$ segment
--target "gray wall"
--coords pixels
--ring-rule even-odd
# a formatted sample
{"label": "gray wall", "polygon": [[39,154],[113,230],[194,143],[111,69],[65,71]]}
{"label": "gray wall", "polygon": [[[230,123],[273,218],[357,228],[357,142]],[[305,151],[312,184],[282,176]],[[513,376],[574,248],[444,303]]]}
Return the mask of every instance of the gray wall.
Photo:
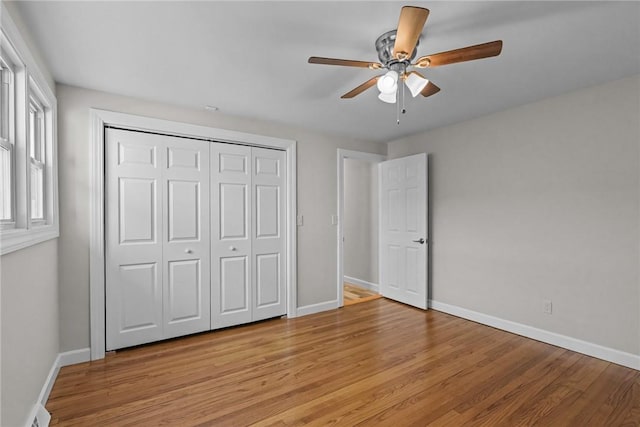
{"label": "gray wall", "polygon": [[336,175],[337,148],[380,153],[387,151],[385,145],[317,134],[276,124],[173,106],[67,86],[59,85],[57,89],[59,126],[60,198],[61,236],[59,240],[60,264],[60,343],[62,352],[89,347],[89,181],[89,108],[91,107],[264,135],[298,140],[298,159],[298,213],[304,216],[304,225],[298,228],[298,307],[337,299],[335,283],[336,263],[336,228],[331,223],[331,215],[337,214]]}
{"label": "gray wall", "polygon": [[343,259],[344,267],[344,275],[376,284],[378,283],[378,244],[377,165],[363,160],[346,158],[344,162],[344,216],[343,229],[345,238]]}
{"label": "gray wall", "polygon": [[27,416],[36,402],[50,370],[57,356],[59,343],[58,325],[57,246],[55,239],[5,255],[0,258],[1,307],[2,375],[2,415],[0,425],[10,427],[24,425]]}
{"label": "gray wall", "polygon": [[[394,141],[388,144],[388,157],[395,158],[420,152],[430,153],[430,194],[432,210],[432,296],[435,300],[591,342],[634,354],[640,354],[639,211],[640,75],[548,99],[481,118]],[[553,300],[553,315],[545,315],[542,310],[542,299]]]}
{"label": "gray wall", "polygon": [[[58,257],[56,240],[50,240],[0,257],[0,385],[0,425],[8,427],[23,426],[29,413],[36,402],[43,385],[58,353],[58,282],[57,277]],[[42,59],[13,3],[2,2],[15,24],[18,28],[42,74],[53,89],[53,79],[48,71],[43,65]]]}

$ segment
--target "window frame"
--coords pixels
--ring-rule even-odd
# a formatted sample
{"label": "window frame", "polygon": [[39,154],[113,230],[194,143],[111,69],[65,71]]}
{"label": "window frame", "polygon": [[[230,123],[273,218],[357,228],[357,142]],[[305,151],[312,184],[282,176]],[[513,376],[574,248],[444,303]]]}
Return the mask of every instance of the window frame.
{"label": "window frame", "polygon": [[[3,132],[0,132],[0,148],[7,150],[9,153],[10,172],[9,176],[10,182],[9,189],[10,217],[5,219],[0,218],[0,230],[15,228],[16,209],[15,208],[16,201],[15,194],[15,183],[16,179],[15,172],[15,108],[16,104],[15,95],[15,69],[12,62],[9,62],[9,56],[0,46],[0,102],[4,102],[4,96],[8,96],[7,103],[8,113],[7,117],[0,116],[0,125]],[[3,135],[5,130],[7,136]],[[5,83],[8,87],[5,90]]]}
{"label": "window frame", "polygon": [[[41,101],[36,95],[30,84],[29,97],[29,136],[28,141],[29,153],[28,157],[29,165],[29,178],[30,182],[29,189],[29,218],[33,226],[46,224],[47,216],[47,193],[46,189],[47,179],[46,173],[48,144],[47,143],[46,133],[47,125],[46,120],[47,110]],[[39,204],[41,205],[42,215],[34,216],[33,197],[33,176],[32,172],[34,168],[40,172],[42,179],[40,191],[42,192]],[[33,132],[31,128],[32,114],[36,115]]]}
{"label": "window frame", "polygon": [[[12,69],[13,115],[10,120],[11,125],[12,149],[11,157],[12,165],[12,221],[0,221],[0,256],[18,250],[59,237],[57,165],[57,102],[52,88],[48,83],[35,61],[26,43],[5,8],[4,2],[0,2],[0,16],[1,22],[0,47],[2,57]],[[29,135],[29,117],[32,100],[41,108],[40,129],[43,146],[35,163],[32,162]],[[42,169],[42,218],[31,219],[31,175],[32,163]]]}

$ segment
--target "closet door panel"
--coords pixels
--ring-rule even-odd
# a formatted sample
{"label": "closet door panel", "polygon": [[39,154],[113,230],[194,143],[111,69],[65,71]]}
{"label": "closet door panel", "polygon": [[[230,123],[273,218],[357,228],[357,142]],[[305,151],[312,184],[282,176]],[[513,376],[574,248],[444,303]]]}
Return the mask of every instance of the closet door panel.
{"label": "closet door panel", "polygon": [[251,297],[249,293],[249,263],[246,256],[229,256],[227,257],[220,257],[220,283],[224,284],[220,289],[220,311],[222,315],[229,315],[246,312],[250,309],[249,301]]}
{"label": "closet door panel", "polygon": [[110,350],[155,341],[163,338],[162,285],[163,281],[162,254],[162,165],[164,154],[160,140],[149,135],[108,128],[105,132],[105,170],[106,202],[105,235],[106,263],[105,267],[106,285],[105,291],[106,303],[106,349]]}
{"label": "closet door panel", "polygon": [[252,296],[251,235],[252,231],[251,212],[251,147],[219,143],[212,143],[211,148],[211,261],[212,269],[211,292],[211,328],[214,329],[252,321]]}
{"label": "closet door panel", "polygon": [[163,247],[165,275],[163,291],[164,309],[164,338],[170,338],[208,330],[210,325],[210,241],[209,186],[209,142],[160,135],[164,142],[165,160],[163,176],[164,180],[165,201],[163,214],[164,243]]}
{"label": "closet door panel", "polygon": [[186,260],[184,261],[170,261],[168,267],[167,307],[166,318],[168,324],[173,324],[202,318],[202,304],[201,289],[202,283],[200,271],[200,260]]}
{"label": "closet door panel", "polygon": [[252,148],[253,177],[252,182],[252,221],[253,225],[252,246],[252,269],[254,273],[252,278],[253,296],[253,321],[279,316],[286,314],[286,283],[284,275],[285,267],[285,191],[285,152],[276,150],[257,148]]}
{"label": "closet door panel", "polygon": [[279,284],[281,283],[280,258],[280,254],[276,253],[256,255],[256,307],[265,307],[279,303],[281,299]]}

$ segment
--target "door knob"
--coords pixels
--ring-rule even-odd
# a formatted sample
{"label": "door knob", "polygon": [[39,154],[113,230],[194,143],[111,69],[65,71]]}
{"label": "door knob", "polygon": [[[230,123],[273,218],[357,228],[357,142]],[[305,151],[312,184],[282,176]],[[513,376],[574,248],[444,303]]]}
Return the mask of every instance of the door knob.
{"label": "door knob", "polygon": [[421,238],[418,240],[414,240],[412,241],[418,243],[423,244],[425,243],[425,239]]}
{"label": "door knob", "polygon": [[185,253],[190,254],[192,253],[192,250],[190,249],[185,249]]}
{"label": "door knob", "polygon": [[232,246],[229,246],[229,250],[234,251],[236,251],[236,247]]}

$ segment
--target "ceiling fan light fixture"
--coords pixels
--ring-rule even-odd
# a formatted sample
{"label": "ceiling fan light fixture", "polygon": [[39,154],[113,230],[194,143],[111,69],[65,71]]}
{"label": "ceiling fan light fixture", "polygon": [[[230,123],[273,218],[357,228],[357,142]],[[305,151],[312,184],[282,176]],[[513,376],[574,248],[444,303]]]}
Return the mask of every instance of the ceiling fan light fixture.
{"label": "ceiling fan light fixture", "polygon": [[395,94],[397,87],[397,83],[399,75],[396,71],[392,70],[379,78],[377,82],[377,87],[381,94]]}
{"label": "ceiling fan light fixture", "polygon": [[429,82],[429,80],[420,76],[416,73],[411,72],[413,73],[409,73],[405,80],[405,83],[414,98],[426,87]]}
{"label": "ceiling fan light fixture", "polygon": [[396,103],[396,91],[395,91],[391,93],[385,93],[381,92],[378,96],[379,99],[384,102],[392,104]]}

